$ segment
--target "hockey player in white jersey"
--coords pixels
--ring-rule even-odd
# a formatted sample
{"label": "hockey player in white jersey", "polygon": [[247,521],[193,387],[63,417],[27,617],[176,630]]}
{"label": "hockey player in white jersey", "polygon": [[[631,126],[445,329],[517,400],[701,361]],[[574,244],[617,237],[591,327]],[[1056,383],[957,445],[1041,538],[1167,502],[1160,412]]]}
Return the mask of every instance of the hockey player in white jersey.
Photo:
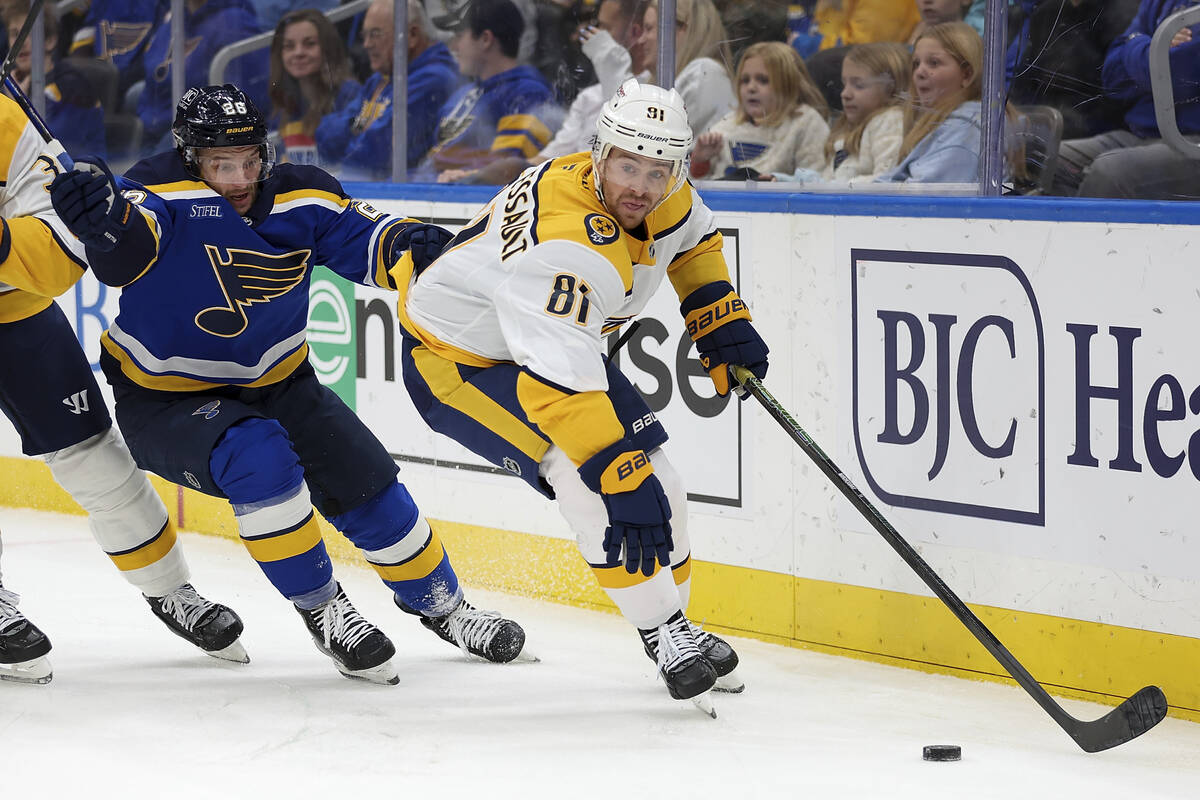
{"label": "hockey player in white jersey", "polygon": [[672,697],[699,699],[711,688],[741,691],[733,648],[686,619],[691,567],[684,486],[661,448],[667,434],[628,379],[603,357],[603,336],[639,314],[666,276],[678,295],[688,329],[720,395],[730,392],[729,364],[741,364],[761,377],[766,373],[768,348],[753,328],[747,308],[732,287],[713,215],[686,181],[692,135],[679,93],[630,80],[603,106],[592,151],[556,159],[524,171],[456,235],[439,258],[419,274],[393,275],[401,293],[399,314],[405,333],[404,382],[426,422],[557,500],[601,586],[639,631],[646,653],[654,659]]}
{"label": "hockey player in white jersey", "polygon": [[[0,94],[0,280],[0,408],[18,430],[24,454],[43,458],[56,481],[89,513],[90,528],[101,547],[125,577],[145,595],[154,614],[175,633],[215,657],[242,662],[249,661],[239,641],[243,623],[232,610],[199,596],[189,583],[190,573],[167,510],[115,430],[90,366],[68,321],[51,298],[71,288],[86,268],[82,246],[54,213],[47,187],[61,169],[57,156],[64,151],[56,141],[46,145],[15,102]],[[18,594],[0,584],[0,679],[37,683],[50,682],[49,638],[17,609]]]}

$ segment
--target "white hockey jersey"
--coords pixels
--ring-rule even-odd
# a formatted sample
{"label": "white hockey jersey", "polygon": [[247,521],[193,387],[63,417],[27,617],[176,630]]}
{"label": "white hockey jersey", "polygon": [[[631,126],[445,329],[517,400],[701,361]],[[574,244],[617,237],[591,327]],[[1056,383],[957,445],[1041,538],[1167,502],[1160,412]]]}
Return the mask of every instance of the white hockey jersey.
{"label": "white hockey jersey", "polygon": [[[538,385],[526,384],[522,401],[530,415],[577,463],[620,437],[610,405],[604,415],[606,379],[602,336],[639,314],[667,275],[681,300],[701,285],[730,279],[712,214],[689,185],[682,188],[648,216],[640,232],[625,232],[596,196],[590,153],[578,153],[530,168],[493,198],[455,238],[442,255],[416,279],[396,282],[403,288],[399,315],[407,331],[440,357],[476,367],[511,361],[529,372]],[[605,416],[595,422],[604,433],[577,438],[579,423],[591,410]]]}
{"label": "white hockey jersey", "polygon": [[0,95],[0,186],[0,307],[0,323],[17,321],[36,314],[50,305],[50,298],[63,293],[80,278],[86,268],[84,248],[55,214],[49,196],[49,183],[63,168],[56,157],[64,151],[58,142],[45,143],[17,104],[6,96]]}

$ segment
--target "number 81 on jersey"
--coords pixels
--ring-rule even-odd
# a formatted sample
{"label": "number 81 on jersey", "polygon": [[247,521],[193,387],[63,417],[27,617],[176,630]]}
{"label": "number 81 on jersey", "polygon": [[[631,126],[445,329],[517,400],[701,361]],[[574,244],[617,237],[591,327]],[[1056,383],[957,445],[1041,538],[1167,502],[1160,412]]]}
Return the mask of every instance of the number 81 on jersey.
{"label": "number 81 on jersey", "polygon": [[567,317],[571,315],[578,305],[574,321],[581,326],[586,326],[590,309],[590,302],[587,296],[591,289],[586,283],[570,273],[558,273],[553,280],[553,286],[544,311],[554,316]]}

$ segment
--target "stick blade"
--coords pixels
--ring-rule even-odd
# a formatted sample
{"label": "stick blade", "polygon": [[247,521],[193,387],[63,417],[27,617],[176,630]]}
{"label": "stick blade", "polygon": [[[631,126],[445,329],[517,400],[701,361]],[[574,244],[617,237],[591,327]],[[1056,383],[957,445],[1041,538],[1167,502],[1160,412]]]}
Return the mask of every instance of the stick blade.
{"label": "stick blade", "polygon": [[1141,689],[1100,719],[1089,722],[1080,722],[1074,730],[1069,732],[1078,745],[1086,752],[1098,752],[1118,746],[1139,736],[1162,721],[1167,716],[1168,704],[1165,695],[1159,687],[1151,685]]}

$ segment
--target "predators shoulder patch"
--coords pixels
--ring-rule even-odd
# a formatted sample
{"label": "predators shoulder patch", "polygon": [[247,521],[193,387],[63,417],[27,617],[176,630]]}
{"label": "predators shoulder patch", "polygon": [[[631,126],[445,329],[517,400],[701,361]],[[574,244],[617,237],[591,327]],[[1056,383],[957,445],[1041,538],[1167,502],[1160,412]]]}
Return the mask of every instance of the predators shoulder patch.
{"label": "predators shoulder patch", "polygon": [[585,230],[588,240],[597,245],[611,244],[619,238],[619,230],[615,222],[607,216],[601,214],[593,213],[587,215],[584,219]]}

